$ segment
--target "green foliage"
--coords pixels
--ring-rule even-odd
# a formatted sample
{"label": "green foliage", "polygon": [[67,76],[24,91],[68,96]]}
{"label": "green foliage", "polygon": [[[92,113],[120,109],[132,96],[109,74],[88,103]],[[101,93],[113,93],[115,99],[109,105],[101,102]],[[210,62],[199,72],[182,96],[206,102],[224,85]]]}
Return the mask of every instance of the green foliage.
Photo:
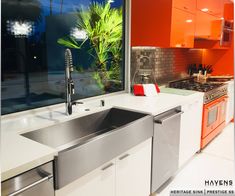
{"label": "green foliage", "polygon": [[104,89],[104,85],[101,79],[100,74],[99,72],[94,72],[93,75],[93,79],[95,79],[100,89]]}
{"label": "green foliage", "polygon": [[[122,9],[111,9],[109,2],[102,4],[94,2],[89,6],[88,10],[80,9],[77,13],[77,17],[78,17],[76,26],[79,29],[85,30],[88,36],[88,40],[86,40],[90,42],[91,49],[87,51],[94,59],[94,67],[96,72],[92,77],[100,84],[98,85],[103,87],[106,82],[110,80],[120,80],[120,69],[122,50]],[[78,43],[75,39],[70,37],[71,38],[62,38],[58,40],[58,43],[67,47],[78,49],[82,47],[83,43]],[[107,65],[111,64],[111,66]]]}
{"label": "green foliage", "polygon": [[81,66],[76,66],[75,69],[76,71],[81,73],[84,72],[84,68]]}
{"label": "green foliage", "polygon": [[60,38],[58,39],[57,42],[59,44],[69,48],[80,49],[84,42],[83,43],[79,45],[78,43],[73,37],[69,36],[64,36],[66,37]]}

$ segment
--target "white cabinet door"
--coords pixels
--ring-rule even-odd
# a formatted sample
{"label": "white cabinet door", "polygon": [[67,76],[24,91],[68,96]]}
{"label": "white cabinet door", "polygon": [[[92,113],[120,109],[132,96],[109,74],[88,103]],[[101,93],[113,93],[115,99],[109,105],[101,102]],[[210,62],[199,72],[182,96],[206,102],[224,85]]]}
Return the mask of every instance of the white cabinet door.
{"label": "white cabinet door", "polygon": [[149,196],[150,194],[150,190],[151,168],[151,153],[152,139],[148,139],[148,140],[135,147],[123,154],[118,157],[116,161],[116,196]]}
{"label": "white cabinet door", "polygon": [[182,106],[182,111],[185,111],[184,112],[181,117],[181,121],[180,140],[179,161],[179,167],[180,167],[188,161],[196,152],[200,150],[201,133],[202,123],[202,116],[203,102],[203,98],[201,97],[188,103]]}
{"label": "white cabinet door", "polygon": [[144,142],[138,145],[119,156],[113,160],[107,163],[75,181],[61,189],[56,191],[56,196],[133,196],[150,196],[151,166],[151,155],[152,137]]}
{"label": "white cabinet door", "polygon": [[115,196],[115,160],[113,160],[96,169],[83,177],[82,177],[61,189],[57,191],[55,195],[58,196]]}
{"label": "white cabinet door", "polygon": [[233,119],[234,115],[234,81],[230,81],[228,85],[228,101],[227,105],[226,118],[226,124],[227,124]]}

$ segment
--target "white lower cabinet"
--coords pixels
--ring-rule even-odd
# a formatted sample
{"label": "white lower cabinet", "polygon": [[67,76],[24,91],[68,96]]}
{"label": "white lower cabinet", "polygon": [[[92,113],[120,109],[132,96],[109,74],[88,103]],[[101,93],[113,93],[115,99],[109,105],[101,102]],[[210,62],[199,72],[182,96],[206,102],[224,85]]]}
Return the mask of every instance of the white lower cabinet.
{"label": "white lower cabinet", "polygon": [[127,152],[117,158],[116,163],[116,196],[146,196],[150,195],[150,189],[151,167],[151,140],[147,140],[147,141],[141,144]]}
{"label": "white lower cabinet", "polygon": [[86,175],[73,182],[59,190],[57,190],[55,195],[58,196],[115,196],[115,159],[111,161],[98,168]]}
{"label": "white lower cabinet", "polygon": [[200,150],[201,135],[202,123],[203,100],[203,95],[198,97],[194,99],[190,100],[182,106],[182,111],[184,112],[181,117],[180,141],[179,154],[179,167],[180,167],[186,163],[194,154]]}
{"label": "white lower cabinet", "polygon": [[227,104],[226,119],[226,124],[228,124],[234,117],[234,81],[230,81],[229,83],[228,81],[228,100]]}
{"label": "white lower cabinet", "polygon": [[152,138],[151,138],[129,150],[121,155],[110,161],[86,175],[80,178],[61,189],[56,191],[56,196],[128,196],[132,195],[137,196],[150,196],[151,166],[151,156]]}

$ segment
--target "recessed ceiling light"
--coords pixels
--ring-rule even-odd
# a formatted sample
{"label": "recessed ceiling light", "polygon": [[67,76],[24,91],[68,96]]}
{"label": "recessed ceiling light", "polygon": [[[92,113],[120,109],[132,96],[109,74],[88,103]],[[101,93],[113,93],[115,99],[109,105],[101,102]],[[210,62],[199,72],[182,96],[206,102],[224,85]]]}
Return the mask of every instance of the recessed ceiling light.
{"label": "recessed ceiling light", "polygon": [[187,18],[186,23],[192,23],[194,21],[192,19],[188,19]]}
{"label": "recessed ceiling light", "polygon": [[201,11],[206,12],[210,11],[209,10],[208,8],[204,8],[202,9],[201,10]]}

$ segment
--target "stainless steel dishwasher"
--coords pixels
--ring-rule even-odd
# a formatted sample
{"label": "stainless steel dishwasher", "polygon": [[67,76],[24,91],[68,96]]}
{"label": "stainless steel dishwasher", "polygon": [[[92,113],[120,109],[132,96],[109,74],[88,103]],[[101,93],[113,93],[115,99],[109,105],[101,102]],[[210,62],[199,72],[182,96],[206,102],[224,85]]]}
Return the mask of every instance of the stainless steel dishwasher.
{"label": "stainless steel dishwasher", "polygon": [[153,193],[159,189],[170,177],[174,175],[178,168],[179,150],[180,129],[181,113],[182,115],[181,107],[177,107],[154,117],[154,131],[152,155],[152,181],[151,192]]}
{"label": "stainless steel dishwasher", "polygon": [[55,194],[54,190],[53,175],[53,166],[52,162],[50,162],[43,165],[26,172],[10,179],[5,181],[1,184],[2,188],[1,193],[2,196],[54,196]]}

